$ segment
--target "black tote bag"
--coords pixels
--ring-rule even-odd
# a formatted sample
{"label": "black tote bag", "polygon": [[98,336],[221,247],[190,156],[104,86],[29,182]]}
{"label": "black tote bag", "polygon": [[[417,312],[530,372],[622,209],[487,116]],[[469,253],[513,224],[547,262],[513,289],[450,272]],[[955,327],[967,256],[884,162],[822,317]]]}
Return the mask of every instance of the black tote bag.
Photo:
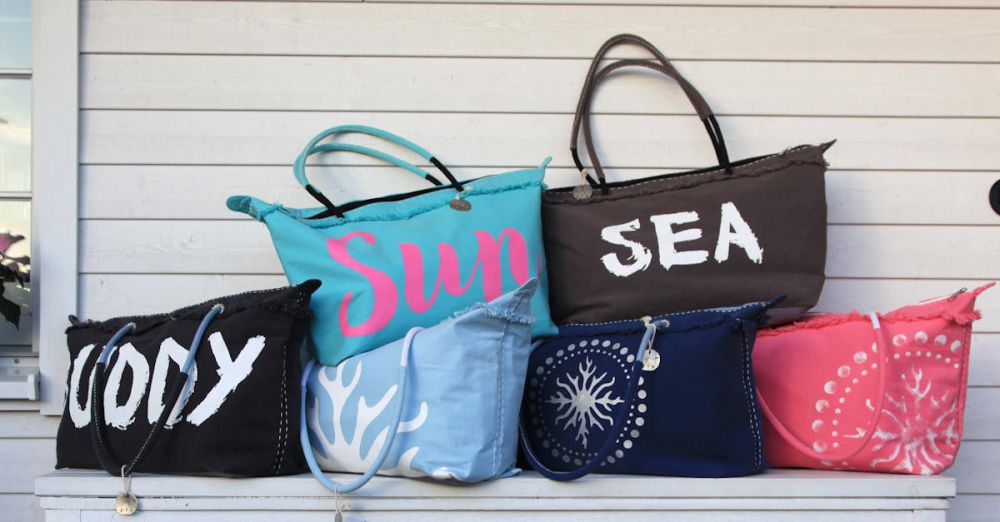
{"label": "black tote bag", "polygon": [[[584,83],[572,131],[571,152],[584,181],[580,186],[544,191],[542,213],[553,319],[558,323],[592,323],[765,300],[783,294],[788,298],[770,313],[773,323],[791,321],[816,304],[823,285],[826,253],[825,151],[832,144],[802,145],[777,154],[730,162],[721,130],[708,103],[651,43],[637,36],[625,34],[610,38],[596,54]],[[646,68],[673,78],[693,104],[708,133],[720,164],[716,167],[620,182],[609,182],[595,151],[590,124],[590,103],[597,85],[614,71],[624,68]],[[599,62],[610,49],[621,44],[638,45],[650,51],[657,61],[623,59],[598,69]],[[579,158],[577,143],[581,128],[596,179],[587,172]]]}
{"label": "black tote bag", "polygon": [[265,476],[298,473],[307,470],[298,441],[300,354],[310,319],[309,299],[320,283],[315,279],[295,286],[222,297],[164,314],[82,322],[73,317],[67,331],[70,359],[67,402],[57,435],[57,468],[106,469],[110,474],[128,476],[134,471],[222,476]]}

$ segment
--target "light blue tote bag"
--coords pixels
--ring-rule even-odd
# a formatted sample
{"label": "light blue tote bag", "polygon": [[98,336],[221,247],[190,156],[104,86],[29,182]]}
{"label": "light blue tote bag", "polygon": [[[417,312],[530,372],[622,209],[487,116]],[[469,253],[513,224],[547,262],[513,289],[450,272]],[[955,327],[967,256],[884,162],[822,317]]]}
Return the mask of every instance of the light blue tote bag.
{"label": "light blue tote bag", "polygon": [[[402,338],[412,326],[428,327],[477,302],[490,301],[536,277],[540,283],[532,304],[535,336],[550,336],[557,331],[550,318],[541,230],[540,202],[546,161],[537,167],[460,182],[429,152],[405,139],[382,130],[358,125],[344,125],[323,131],[309,142],[294,164],[295,178],[322,204],[321,208],[293,209],[246,196],[229,197],[228,207],[266,223],[289,281],[296,284],[309,279],[320,279],[324,285],[313,295],[312,306],[315,316],[310,332],[315,355],[321,364],[335,365],[347,358]],[[435,186],[425,190],[336,205],[306,179],[305,168],[307,157],[326,152],[351,152],[374,157],[421,176]],[[399,158],[361,145],[320,142],[346,133],[360,133],[378,137],[411,150],[439,169],[447,182]]]}
{"label": "light blue tote bag", "polygon": [[[412,328],[403,339],[349,359],[336,366],[307,365],[302,377],[301,440],[311,471],[325,486],[339,494],[352,493],[377,474],[476,482],[514,474],[517,449],[517,422],[531,346],[531,300],[538,283],[534,278],[520,288],[489,303],[477,305],[427,329]],[[361,477],[342,485],[325,476],[322,471],[362,473]]]}

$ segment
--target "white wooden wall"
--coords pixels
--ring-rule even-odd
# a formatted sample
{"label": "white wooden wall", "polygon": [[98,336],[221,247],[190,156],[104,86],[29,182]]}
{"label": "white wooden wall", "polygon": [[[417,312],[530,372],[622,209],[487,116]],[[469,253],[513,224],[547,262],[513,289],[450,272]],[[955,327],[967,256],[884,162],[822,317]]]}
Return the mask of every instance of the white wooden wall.
{"label": "white wooden wall", "polygon": [[[734,158],[780,151],[787,146],[839,139],[829,154],[828,195],[830,207],[828,281],[820,307],[825,310],[888,308],[1000,278],[1000,218],[987,207],[987,190],[1000,175],[1000,2],[925,0],[692,0],[568,1],[529,0],[509,5],[448,2],[82,1],[81,19],[80,290],[83,316],[96,318],[161,310],[230,292],[282,284],[281,270],[264,226],[225,209],[226,195],[249,194],[294,205],[311,203],[292,179],[290,162],[313,133],[339,123],[367,123],[400,133],[433,151],[462,178],[535,164],[551,154],[550,185],[574,183],[567,139],[578,90],[592,54],[607,37],[620,32],[635,32],[657,43],[714,106]],[[713,164],[711,145],[678,88],[653,76],[623,75],[600,92],[595,121],[602,157],[620,178]],[[965,442],[954,470],[960,494],[951,511],[951,520],[1000,520],[1000,290],[994,289],[980,300],[985,319],[976,324]],[[55,420],[32,413],[0,413],[0,512],[23,520],[33,516],[31,479],[53,464]],[[314,168],[314,182],[344,199],[419,188],[419,179],[352,157],[330,158],[340,168]]]}

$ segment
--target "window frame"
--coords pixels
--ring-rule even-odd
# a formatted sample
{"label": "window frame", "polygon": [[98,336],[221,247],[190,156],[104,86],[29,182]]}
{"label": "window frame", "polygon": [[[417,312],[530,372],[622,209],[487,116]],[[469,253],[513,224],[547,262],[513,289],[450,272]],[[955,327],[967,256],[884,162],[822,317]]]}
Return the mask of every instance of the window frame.
{"label": "window frame", "polygon": [[[31,99],[32,119],[32,186],[31,231],[33,343],[39,362],[39,402],[35,403],[42,414],[59,415],[63,408],[66,369],[68,365],[65,337],[66,317],[78,311],[78,272],[79,84],[79,3],[75,1],[33,1],[31,9],[32,73]],[[15,403],[0,405],[0,409],[23,409],[23,401],[3,401]]]}

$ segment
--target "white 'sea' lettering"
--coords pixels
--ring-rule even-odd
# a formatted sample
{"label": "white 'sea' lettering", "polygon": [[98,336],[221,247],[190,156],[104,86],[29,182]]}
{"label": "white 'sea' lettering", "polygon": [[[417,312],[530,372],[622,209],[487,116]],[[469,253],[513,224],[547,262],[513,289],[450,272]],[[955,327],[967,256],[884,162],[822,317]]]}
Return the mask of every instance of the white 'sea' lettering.
{"label": "white 'sea' lettering", "polygon": [[[107,424],[123,430],[129,426],[135,419],[136,412],[145,393],[145,387],[149,380],[149,365],[143,356],[139,354],[130,342],[120,347],[117,361],[110,373],[105,390],[104,399],[105,416]],[[123,405],[117,404],[117,397],[126,366],[131,370],[132,382],[128,397]]]}
{"label": "white 'sea' lettering", "polygon": [[211,350],[218,364],[220,379],[204,399],[188,416],[187,421],[195,425],[199,425],[217,412],[225,400],[252,371],[252,367],[265,345],[265,337],[259,336],[250,338],[235,360],[230,359],[229,352],[220,332],[216,332],[209,336]]}
{"label": "white 'sea' lettering", "polygon": [[[700,218],[697,212],[691,211],[649,216],[656,234],[660,265],[666,270],[679,265],[695,265],[705,263],[709,257],[708,250],[678,250],[677,244],[701,239],[703,235],[701,228],[694,227],[678,230],[673,227],[697,222]],[[735,245],[743,249],[752,263],[763,264],[763,250],[756,235],[732,202],[726,202],[721,205],[719,232],[713,258],[719,263],[728,261],[730,253],[730,245]],[[602,256],[601,260],[608,271],[617,277],[626,277],[648,268],[652,257],[650,250],[640,243],[623,237],[623,233],[636,231],[641,227],[638,218],[626,223],[604,227],[601,232],[601,239],[613,245],[626,247],[630,250],[629,263],[623,263],[618,254],[611,252]]]}
{"label": "white 'sea' lettering", "polygon": [[651,216],[650,220],[655,226],[659,252],[659,260],[662,267],[668,270],[674,265],[689,265],[703,263],[708,257],[708,252],[704,250],[696,250],[680,252],[676,250],[676,243],[696,240],[702,238],[702,231],[698,228],[690,228],[679,231],[673,230],[673,225],[692,223],[699,220],[697,212],[681,212],[677,213]]}
{"label": "white 'sea' lettering", "polygon": [[731,202],[725,202],[721,208],[721,216],[719,236],[714,256],[717,262],[725,262],[729,256],[729,245],[733,244],[744,249],[749,259],[755,263],[761,264],[763,260],[763,250],[759,245],[757,237],[743,218],[735,205]]}
{"label": "white 'sea' lettering", "polygon": [[601,236],[604,241],[617,245],[628,247],[631,251],[628,259],[633,262],[627,264],[622,263],[618,255],[614,253],[609,253],[600,258],[609,272],[619,277],[626,277],[636,272],[647,269],[652,259],[652,253],[641,244],[623,237],[623,233],[639,230],[640,226],[638,218],[627,223],[606,227],[601,231]]}

